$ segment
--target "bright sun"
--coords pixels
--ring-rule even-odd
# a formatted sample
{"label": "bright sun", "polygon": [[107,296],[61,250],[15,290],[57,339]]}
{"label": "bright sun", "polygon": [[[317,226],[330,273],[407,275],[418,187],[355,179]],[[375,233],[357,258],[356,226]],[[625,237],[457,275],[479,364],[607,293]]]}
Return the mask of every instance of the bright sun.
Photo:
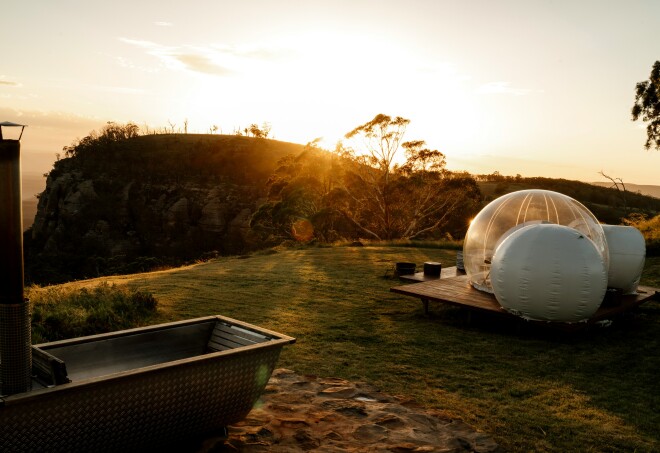
{"label": "bright sun", "polygon": [[[421,63],[391,43],[364,51],[367,38],[318,32],[271,43],[271,59],[235,58],[230,61],[232,73],[222,78],[213,75],[195,74],[195,80],[182,96],[182,111],[187,111],[191,122],[201,132],[207,132],[215,124],[221,133],[229,133],[253,123],[271,122],[273,137],[302,144],[322,136],[322,147],[332,149],[345,133],[379,113],[403,116],[412,120],[406,139],[424,139],[433,147],[442,147],[459,142],[474,131],[479,118],[473,96],[466,90],[465,81],[453,66],[440,64],[430,67]],[[226,105],[233,105],[230,112]]]}

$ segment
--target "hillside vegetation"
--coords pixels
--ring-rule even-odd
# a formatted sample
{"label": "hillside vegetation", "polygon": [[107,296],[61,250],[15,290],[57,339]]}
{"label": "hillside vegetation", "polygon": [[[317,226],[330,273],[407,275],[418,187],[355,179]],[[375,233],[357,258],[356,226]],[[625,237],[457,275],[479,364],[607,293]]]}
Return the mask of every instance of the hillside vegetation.
{"label": "hillside vegetation", "polygon": [[[470,323],[462,310],[431,303],[431,316],[425,316],[420,301],[388,292],[391,286],[402,284],[390,278],[394,262],[440,261],[445,266],[453,265],[456,251],[425,248],[373,247],[282,248],[245,257],[228,257],[178,269],[70,283],[62,287],[65,292],[85,287],[90,295],[98,284],[110,283],[152,294],[158,302],[161,320],[180,320],[219,313],[296,337],[297,343],[285,349],[277,366],[293,369],[299,373],[366,381],[390,394],[401,395],[452,418],[459,418],[494,436],[505,451],[601,451],[620,452],[660,450],[660,387],[656,376],[660,365],[660,302],[650,302],[606,328],[597,328],[577,335],[565,335],[496,318],[473,316]],[[660,258],[650,258],[641,282],[660,287]],[[40,290],[35,289],[30,297],[36,301]]]}
{"label": "hillside vegetation", "polygon": [[578,200],[594,213],[598,220],[604,223],[617,225],[622,223],[624,218],[636,213],[651,217],[660,214],[660,199],[628,191],[624,192],[614,188],[598,186],[578,181],[538,177],[508,177],[496,174],[492,175],[479,175],[477,179],[485,202],[488,202],[504,194],[519,190],[532,189],[543,189],[559,192]]}
{"label": "hillside vegetation", "polygon": [[83,141],[67,152],[67,157],[56,162],[48,177],[45,191],[39,197],[38,211],[33,225],[26,235],[26,274],[30,281],[45,283],[116,273],[136,272],[164,265],[177,264],[207,255],[241,253],[258,247],[257,239],[251,236],[249,225],[251,215],[266,196],[266,182],[281,158],[287,155],[300,153],[304,147],[295,144],[248,137],[183,134],[167,134],[131,137],[117,141]]}
{"label": "hillside vegetation", "polygon": [[[603,223],[618,224],[630,217],[636,222],[649,220],[660,212],[660,199],[562,179],[507,177],[497,174],[475,176],[447,171],[443,153],[426,148],[423,140],[402,142],[407,119],[380,115],[350,132],[369,143],[366,154],[342,145],[332,153],[317,147],[315,141],[305,146],[266,139],[261,132],[255,136],[186,134],[162,134],[140,135],[138,126],[110,124],[64,149],[66,157],[56,162],[39,197],[34,223],[26,234],[26,278],[33,283],[52,283],[104,275],[137,272],[223,255],[239,254],[288,242],[332,242],[346,240],[423,240],[462,239],[473,216],[489,201],[507,192],[529,188],[541,188],[564,193],[584,203]],[[406,162],[395,165],[393,141],[405,150]],[[653,230],[646,238],[652,240]]]}
{"label": "hillside vegetation", "polygon": [[[625,187],[627,191],[634,193],[638,193],[660,199],[660,185],[644,185],[629,183],[625,183]],[[604,182],[591,182],[591,184],[603,187],[612,187],[612,182]]]}

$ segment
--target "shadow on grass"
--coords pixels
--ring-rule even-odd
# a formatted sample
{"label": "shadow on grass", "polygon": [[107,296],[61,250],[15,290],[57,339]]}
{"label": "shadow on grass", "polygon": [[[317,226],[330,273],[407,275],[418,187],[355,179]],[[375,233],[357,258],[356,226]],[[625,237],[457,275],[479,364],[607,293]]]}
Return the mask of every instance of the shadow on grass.
{"label": "shadow on grass", "polygon": [[[434,376],[428,385],[438,385],[470,402],[469,411],[462,415],[467,420],[495,434],[502,445],[513,450],[568,451],[581,444],[585,450],[608,451],[655,451],[660,444],[657,429],[660,424],[660,386],[657,379],[660,362],[657,352],[660,339],[660,303],[652,302],[618,319],[609,328],[597,328],[571,333],[495,316],[472,314],[469,325],[465,311],[455,308],[441,308],[426,319],[409,320],[426,326],[424,338],[417,337],[417,342],[447,351],[440,360],[445,372],[434,372],[434,365],[419,363],[419,375]],[[438,341],[433,334],[433,327],[454,339],[450,341]],[[520,443],[521,435],[529,441]]]}
{"label": "shadow on grass", "polygon": [[[660,338],[660,307],[653,301],[607,328],[567,334],[497,318],[474,316],[469,324],[462,310],[433,304],[431,316],[425,316],[419,300],[388,292],[399,281],[382,278],[395,262],[439,261],[450,266],[455,259],[455,250],[368,246],[286,250],[270,255],[254,255],[248,259],[224,258],[190,268],[140,276],[132,283],[155,294],[174,320],[220,313],[296,337],[297,344],[284,350],[278,365],[301,373],[368,381],[389,394],[401,394],[450,417],[460,418],[493,435],[506,451],[660,451],[660,435],[655,432],[660,420],[657,372],[660,368],[658,345]],[[654,285],[654,276],[644,284]]]}

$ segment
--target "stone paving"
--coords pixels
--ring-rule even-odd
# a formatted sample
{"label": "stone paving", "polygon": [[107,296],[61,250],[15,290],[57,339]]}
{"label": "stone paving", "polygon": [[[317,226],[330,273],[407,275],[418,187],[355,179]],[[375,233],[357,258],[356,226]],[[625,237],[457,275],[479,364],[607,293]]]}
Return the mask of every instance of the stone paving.
{"label": "stone paving", "polygon": [[401,398],[384,395],[367,384],[350,382],[342,379],[299,375],[290,370],[279,369],[274,372],[258,405],[245,420],[229,428],[228,438],[207,438],[199,452],[212,453],[240,451],[245,452],[300,452],[304,451],[341,452],[387,451],[394,452],[476,452],[483,453],[500,451],[498,445],[487,435],[476,431],[461,421],[448,419]]}

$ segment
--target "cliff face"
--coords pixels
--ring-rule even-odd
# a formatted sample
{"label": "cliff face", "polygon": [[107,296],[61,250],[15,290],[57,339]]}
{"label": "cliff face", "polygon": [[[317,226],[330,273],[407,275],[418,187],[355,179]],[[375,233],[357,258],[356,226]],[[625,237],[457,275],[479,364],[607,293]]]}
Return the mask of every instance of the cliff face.
{"label": "cliff face", "polygon": [[32,229],[26,235],[26,272],[29,280],[42,283],[89,277],[110,273],[146,270],[160,263],[174,263],[197,258],[211,253],[230,254],[239,253],[259,247],[250,233],[249,220],[265,195],[265,184],[281,156],[302,151],[302,146],[269,140],[230,136],[194,135],[139,136],[96,151],[58,161],[48,177],[45,191],[40,195],[38,209]]}

